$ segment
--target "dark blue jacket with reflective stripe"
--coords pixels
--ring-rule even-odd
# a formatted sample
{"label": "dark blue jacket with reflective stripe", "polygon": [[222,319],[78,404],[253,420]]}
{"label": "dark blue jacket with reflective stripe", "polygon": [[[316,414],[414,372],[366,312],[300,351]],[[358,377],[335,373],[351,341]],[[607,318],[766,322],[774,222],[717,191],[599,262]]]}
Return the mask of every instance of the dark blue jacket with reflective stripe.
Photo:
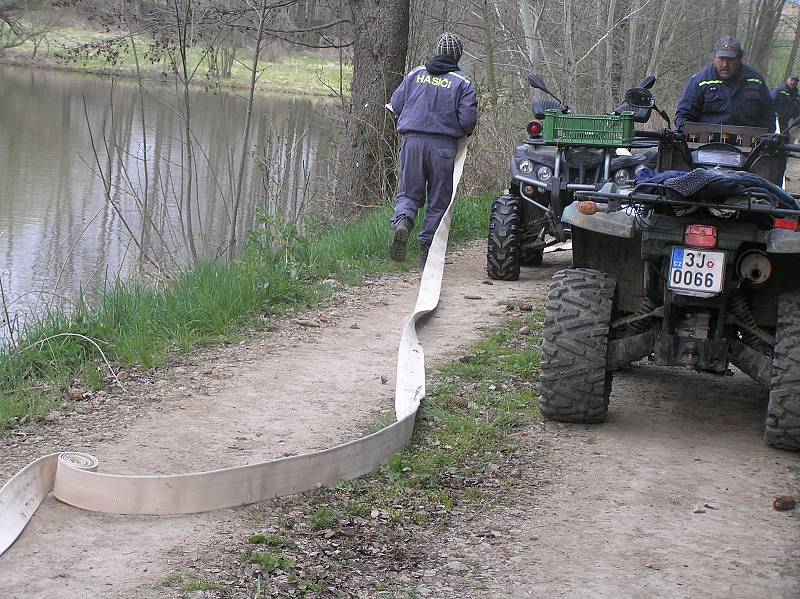
{"label": "dark blue jacket with reflective stripe", "polygon": [[[477,102],[474,84],[461,71],[442,72],[432,67],[433,74],[423,65],[409,72],[392,95],[390,102],[393,110],[398,116],[397,131],[402,134],[418,133],[444,136],[456,139],[471,135],[477,123]],[[457,69],[454,62],[452,68]]]}
{"label": "dark blue jacket with reflective stripe", "polygon": [[785,82],[772,90],[771,95],[775,111],[784,123],[800,114],[800,96],[797,88],[791,90]]}
{"label": "dark blue jacket with reflective stripe", "polygon": [[770,94],[762,76],[749,66],[742,64],[733,78],[727,81],[721,81],[713,62],[691,78],[678,105],[676,113],[676,128],[680,130],[685,122],[697,122],[768,128],[774,132],[775,125]]}

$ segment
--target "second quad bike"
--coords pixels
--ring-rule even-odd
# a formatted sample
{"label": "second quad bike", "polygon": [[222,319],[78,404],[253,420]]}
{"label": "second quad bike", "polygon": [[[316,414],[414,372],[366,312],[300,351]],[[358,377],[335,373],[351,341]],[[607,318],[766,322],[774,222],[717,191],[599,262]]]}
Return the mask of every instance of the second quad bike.
{"label": "second quad bike", "polygon": [[[632,143],[633,153],[619,146],[624,127],[632,127],[633,122],[645,122],[649,117],[649,110],[623,103],[612,114],[593,117],[576,117],[583,120],[580,130],[564,130],[561,125],[571,123],[569,108],[549,92],[543,80],[534,74],[528,78],[531,87],[553,97],[535,98],[532,103],[533,120],[527,125],[528,137],[516,149],[510,163],[510,185],[507,193],[496,198],[491,206],[487,251],[487,275],[495,280],[518,280],[521,266],[536,266],[542,263],[544,250],[548,243],[564,242],[570,238],[570,228],[560,219],[562,210],[574,200],[574,193],[579,190],[597,190],[611,180],[624,189],[643,168],[654,168],[656,151],[651,147],[639,148]],[[655,77],[649,76],[639,84],[645,90],[655,84]],[[607,137],[608,128],[614,128],[618,135],[617,139]]]}
{"label": "second quad bike", "polygon": [[[669,130],[636,132],[632,139],[658,147],[658,173],[642,173],[633,188],[624,194],[610,182],[601,191],[577,191],[575,201],[564,209],[560,220],[572,230],[573,268],[555,273],[549,291],[542,349],[540,408],[545,417],[560,421],[589,423],[605,421],[615,369],[648,356],[657,365],[676,366],[724,375],[732,364],[769,390],[764,435],[769,446],[800,451],[800,204],[781,187],[787,158],[800,158],[800,146],[789,144],[787,136],[753,128],[690,123],[679,133]],[[637,106],[655,106],[649,90],[630,89],[626,99]]]}

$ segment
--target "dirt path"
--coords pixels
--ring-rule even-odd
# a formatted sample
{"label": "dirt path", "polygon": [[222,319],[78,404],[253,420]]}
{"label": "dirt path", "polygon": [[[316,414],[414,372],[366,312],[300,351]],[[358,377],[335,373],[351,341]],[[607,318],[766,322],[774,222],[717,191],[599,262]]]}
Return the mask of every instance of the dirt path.
{"label": "dirt path", "polygon": [[743,374],[722,378],[647,365],[615,374],[609,421],[599,426],[547,424],[528,434],[529,464],[522,480],[505,500],[512,507],[491,513],[486,520],[476,515],[439,539],[441,568],[428,572],[419,591],[422,596],[449,597],[578,598],[795,599],[800,596],[800,515],[797,510],[782,513],[772,509],[774,495],[800,495],[800,455],[769,448],[761,440],[766,392]]}
{"label": "dirt path", "polygon": [[[359,435],[379,414],[393,413],[394,372],[400,328],[416,297],[417,272],[377,280],[353,293],[341,295],[340,304],[303,318],[317,327],[291,325],[271,338],[258,337],[241,346],[201,353],[186,360],[169,383],[140,384],[126,396],[107,402],[94,414],[74,414],[36,435],[8,437],[2,450],[2,481],[34,457],[59,449],[87,450],[100,458],[102,471],[132,473],[179,473],[241,464],[333,446]],[[128,517],[82,512],[51,499],[45,503],[22,536],[0,562],[0,597],[159,597],[168,591],[162,587],[169,573],[199,560],[205,547],[239,541],[246,532],[248,508],[182,517]],[[553,269],[566,267],[569,257],[563,253],[550,261],[551,267],[529,271],[518,283],[485,284],[485,245],[479,242],[467,250],[456,252],[448,259],[440,310],[427,322],[421,338],[431,362],[442,362],[473,342],[504,317],[502,301],[527,296],[542,298]]]}
{"label": "dirt path", "polygon": [[[419,595],[429,597],[781,598],[800,598],[800,513],[773,511],[771,504],[775,494],[800,495],[800,455],[766,448],[761,439],[766,392],[743,375],[720,378],[646,365],[616,374],[609,422],[598,427],[545,424],[527,432],[528,464],[504,501],[510,507],[464,516],[450,529],[429,539],[430,566],[416,584]],[[34,456],[58,447],[85,449],[100,457],[104,471],[177,472],[241,463],[321,448],[353,437],[379,414],[391,412],[397,336],[416,292],[416,273],[381,279],[341,299],[340,304],[306,317],[320,328],[290,326],[269,338],[259,337],[241,346],[198,354],[179,367],[172,381],[142,387],[118,408],[70,417],[48,429],[46,438],[5,442],[2,467],[3,479]],[[125,517],[85,513],[49,500],[19,541],[0,562],[0,597],[161,597],[177,593],[163,583],[174,570],[207,568],[203,556],[210,545],[234,553],[251,527],[247,508],[175,518]],[[433,361],[450,359],[503,317],[502,300],[528,298],[542,306],[550,273],[569,264],[568,253],[547,257],[544,269],[525,269],[519,283],[484,284],[482,243],[453,255],[446,270],[441,307],[420,335]]]}

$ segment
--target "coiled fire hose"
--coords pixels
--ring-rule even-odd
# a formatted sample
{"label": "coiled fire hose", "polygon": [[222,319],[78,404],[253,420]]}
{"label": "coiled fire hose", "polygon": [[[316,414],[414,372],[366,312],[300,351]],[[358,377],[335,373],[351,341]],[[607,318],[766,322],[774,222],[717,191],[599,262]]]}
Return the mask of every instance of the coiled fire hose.
{"label": "coiled fire hose", "polygon": [[466,139],[459,143],[453,177],[453,196],[434,237],[422,275],[416,304],[403,326],[398,353],[395,398],[396,422],[365,437],[321,451],[252,464],[203,472],[169,475],[121,475],[98,472],[98,461],[94,456],[76,452],[61,452],[42,457],[27,465],[0,488],[0,556],[12,545],[49,493],[64,503],[86,510],[115,514],[174,515],[202,512],[238,506],[296,493],[363,475],[386,463],[390,457],[403,450],[410,440],[420,402],[425,394],[424,352],[416,331],[417,322],[435,309],[439,301],[445,255],[456,192],[463,170],[466,153]]}

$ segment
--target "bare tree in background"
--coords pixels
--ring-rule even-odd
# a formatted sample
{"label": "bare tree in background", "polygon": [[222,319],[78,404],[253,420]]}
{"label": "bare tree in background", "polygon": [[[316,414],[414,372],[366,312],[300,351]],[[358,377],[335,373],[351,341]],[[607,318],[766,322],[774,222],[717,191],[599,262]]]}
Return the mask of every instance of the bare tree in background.
{"label": "bare tree in background", "polygon": [[393,122],[383,107],[404,76],[408,40],[409,6],[408,0],[350,0],[353,22],[353,75],[349,112],[346,116],[345,133],[341,156],[341,169],[338,175],[337,198],[345,213],[353,213],[359,206],[373,205],[390,196],[393,185],[395,136]]}
{"label": "bare tree in background", "polygon": [[[738,35],[746,50],[746,60],[777,84],[794,62],[796,46],[788,62],[771,61],[777,37],[786,38],[783,47],[790,48],[798,27],[796,5],[790,0],[391,0],[270,0],[60,0],[85,9],[96,23],[115,18],[126,8],[132,30],[154,35],[180,101],[174,109],[186,120],[182,137],[184,178],[177,187],[188,254],[198,226],[196,189],[192,180],[200,159],[192,137],[189,86],[200,78],[183,58],[190,50],[207,54],[206,70],[211,81],[225,79],[234,64],[246,66],[255,82],[263,48],[335,48],[342,60],[352,60],[353,74],[349,98],[341,89],[344,136],[339,152],[334,195],[341,214],[353,214],[363,206],[373,206],[392,195],[396,148],[394,124],[382,107],[409,67],[424,62],[437,35],[446,29],[459,33],[466,42],[461,68],[475,80],[481,107],[481,122],[472,140],[464,182],[467,191],[492,191],[505,183],[508,152],[521,138],[530,115],[530,91],[525,76],[532,71],[544,77],[550,88],[579,112],[605,112],[615,107],[627,89],[649,73],[659,76],[654,91],[661,105],[671,112],[689,77],[710,62],[714,41],[722,35]],[[232,257],[236,246],[236,226],[245,192],[240,176],[242,165],[263,140],[249,134],[246,126],[243,136],[227,149],[229,172],[224,174],[229,235],[224,252]],[[5,2],[0,9],[0,24],[24,22],[18,9],[22,2]]]}
{"label": "bare tree in background", "polygon": [[29,41],[34,44],[34,57],[38,47],[46,38],[47,34],[57,23],[57,16],[45,11],[51,3],[46,0],[0,0],[0,56],[5,50],[19,46]]}
{"label": "bare tree in background", "polygon": [[757,0],[748,22],[745,48],[747,49],[748,63],[760,72],[767,72],[771,47],[786,0]]}
{"label": "bare tree in background", "polygon": [[794,33],[790,52],[784,72],[784,81],[794,72],[794,64],[797,56],[798,46],[800,43],[800,17],[796,13],[794,16],[795,23],[794,24]]}
{"label": "bare tree in background", "polygon": [[228,240],[228,258],[232,260],[236,253],[237,245],[236,231],[237,231],[239,208],[242,200],[244,181],[245,166],[250,152],[251,123],[254,97],[258,75],[259,58],[264,40],[265,28],[267,20],[270,15],[269,4],[267,0],[260,0],[260,2],[251,4],[250,8],[254,23],[257,27],[254,44],[248,100],[246,110],[245,123],[239,161],[239,168],[234,189],[234,193]]}

